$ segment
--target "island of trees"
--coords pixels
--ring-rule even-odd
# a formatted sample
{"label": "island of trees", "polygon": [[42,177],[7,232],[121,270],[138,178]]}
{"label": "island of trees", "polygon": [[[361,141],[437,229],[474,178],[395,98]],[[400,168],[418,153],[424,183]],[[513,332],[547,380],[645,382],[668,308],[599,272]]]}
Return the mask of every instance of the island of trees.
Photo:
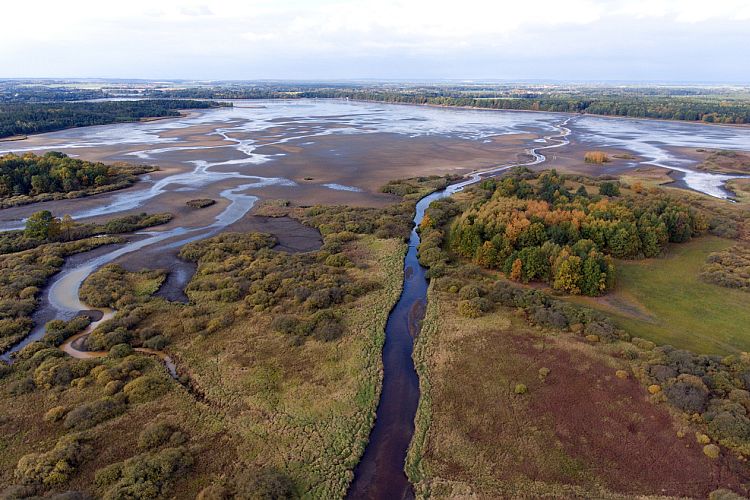
{"label": "island of trees", "polygon": [[136,166],[123,164],[109,165],[99,162],[91,162],[73,158],[59,152],[48,152],[41,156],[30,153],[20,156],[11,153],[0,157],[0,206],[5,207],[66,197],[74,198],[122,188],[130,186],[138,179],[138,175],[156,170],[156,168],[148,166]]}

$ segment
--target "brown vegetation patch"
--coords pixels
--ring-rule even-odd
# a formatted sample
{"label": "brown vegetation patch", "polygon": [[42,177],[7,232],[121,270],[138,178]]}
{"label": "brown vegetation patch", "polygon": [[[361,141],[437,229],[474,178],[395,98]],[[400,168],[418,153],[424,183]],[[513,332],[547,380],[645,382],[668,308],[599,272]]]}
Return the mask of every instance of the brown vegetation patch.
{"label": "brown vegetation patch", "polygon": [[745,152],[725,150],[708,151],[702,150],[697,150],[697,152],[706,154],[703,160],[696,168],[700,170],[716,173],[735,174],[746,174],[750,173],[750,154]]}
{"label": "brown vegetation patch", "polygon": [[519,355],[529,361],[529,369],[533,374],[542,366],[551,369],[545,383],[535,383],[531,390],[529,409],[532,415],[541,415],[553,427],[555,435],[566,452],[590,466],[598,479],[615,491],[641,494],[658,493],[672,495],[705,496],[719,486],[737,488],[747,477],[747,471],[736,477],[729,469],[734,465],[727,462],[712,462],[703,455],[702,447],[689,437],[678,439],[669,413],[665,408],[649,402],[640,383],[632,378],[622,379],[615,377],[613,368],[596,359],[579,346],[564,345],[569,341],[563,340],[554,343],[552,348],[541,351],[533,346],[529,337],[516,342],[520,349]]}
{"label": "brown vegetation patch", "polygon": [[623,379],[615,375],[628,364],[600,353],[598,348],[566,335],[557,336],[523,325],[524,320],[513,317],[508,309],[475,319],[460,318],[445,294],[431,292],[430,300],[439,300],[437,309],[427,313],[427,325],[439,318],[435,325],[428,326],[425,351],[429,368],[428,395],[431,418],[421,459],[418,492],[427,489],[436,497],[470,494],[492,497],[511,496],[522,490],[541,496],[613,498],[622,495],[668,495],[703,496],[720,487],[743,491],[741,484],[749,478],[745,466],[726,456],[714,461],[704,455],[701,446],[690,436],[680,439],[667,407],[648,402],[648,393],[627,370]]}

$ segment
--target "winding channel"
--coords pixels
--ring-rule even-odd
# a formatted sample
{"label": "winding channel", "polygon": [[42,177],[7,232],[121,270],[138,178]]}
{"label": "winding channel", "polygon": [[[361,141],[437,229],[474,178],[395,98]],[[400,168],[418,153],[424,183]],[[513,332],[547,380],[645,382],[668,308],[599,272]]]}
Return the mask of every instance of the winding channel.
{"label": "winding channel", "polygon": [[466,179],[423,197],[417,204],[414,222],[404,263],[404,277],[402,293],[386,323],[383,353],[383,384],[374,427],[363,456],[354,473],[354,478],[347,495],[349,499],[407,499],[415,497],[412,486],[405,474],[404,469],[407,451],[414,432],[414,420],[420,396],[419,381],[412,358],[414,339],[419,333],[425,312],[427,292],[429,282],[425,275],[426,269],[419,264],[417,248],[421,240],[417,229],[423,218],[425,211],[433,201],[453,195],[468,186],[516,166],[530,166],[544,162],[547,157],[538,151],[567,145],[570,130],[566,127],[572,118],[568,118],[555,126],[557,133],[544,139],[551,144],[526,150],[533,157],[532,161],[500,166],[472,173]]}
{"label": "winding channel", "polygon": [[[57,274],[45,290],[46,299],[56,318],[69,320],[82,311],[99,310],[104,317],[91,323],[85,331],[73,337],[60,347],[73,357],[86,358],[105,355],[107,352],[95,352],[82,350],[82,340],[102,322],[115,316],[112,310],[91,308],[79,300],[79,290],[84,280],[96,270],[122,256],[149,246],[163,242],[161,249],[175,248],[197,240],[213,236],[229,225],[239,220],[251,209],[258,198],[242,191],[284,181],[244,175],[244,177],[258,179],[253,183],[243,184],[221,192],[221,196],[230,202],[224,210],[216,216],[213,223],[202,227],[194,228],[177,227],[166,231],[149,231],[137,233],[146,237],[128,243],[97,257],[92,258],[81,265],[63,270]],[[43,338],[45,331],[45,324],[41,323],[36,325],[30,334],[3,354],[0,359],[7,362],[13,362],[12,355],[33,342]],[[157,355],[162,358],[171,374],[175,376],[174,362],[161,352],[142,348],[139,351]]]}

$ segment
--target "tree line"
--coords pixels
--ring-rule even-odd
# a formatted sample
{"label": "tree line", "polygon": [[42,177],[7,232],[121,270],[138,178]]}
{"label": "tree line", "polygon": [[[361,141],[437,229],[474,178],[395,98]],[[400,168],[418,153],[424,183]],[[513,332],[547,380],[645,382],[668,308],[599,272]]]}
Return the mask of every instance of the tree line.
{"label": "tree line", "polygon": [[206,101],[171,99],[145,99],[141,100],[119,101],[30,103],[22,102],[0,102],[0,138],[14,136],[54,131],[74,127],[99,125],[137,121],[146,118],[179,116],[179,110],[212,108],[222,106],[231,106],[231,104]]}
{"label": "tree line", "polygon": [[750,102],[732,99],[722,99],[714,97],[643,95],[553,95],[541,96],[534,94],[510,97],[483,97],[465,96],[459,93],[452,95],[418,93],[398,91],[346,90],[330,89],[301,92],[299,97],[324,98],[339,98],[396,103],[493,109],[580,113],[599,115],[691,121],[701,121],[709,123],[741,124],[750,123]]}

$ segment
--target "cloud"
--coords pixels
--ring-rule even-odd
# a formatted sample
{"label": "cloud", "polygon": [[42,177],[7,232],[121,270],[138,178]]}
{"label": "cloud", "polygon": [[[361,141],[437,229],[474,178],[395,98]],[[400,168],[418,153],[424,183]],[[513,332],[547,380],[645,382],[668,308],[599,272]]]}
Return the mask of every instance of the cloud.
{"label": "cloud", "polygon": [[[31,25],[28,5],[18,1],[3,7],[4,28],[0,33],[0,76],[106,76],[180,78],[276,78],[366,77],[385,78],[426,76],[504,78],[550,78],[573,73],[585,78],[639,79],[673,74],[675,78],[748,80],[750,74],[743,48],[750,45],[750,1],[741,0],[540,0],[526,2],[487,0],[338,0],[263,0],[241,1],[129,0],[126,8],[93,0],[37,1]],[[586,67],[594,60],[599,67]]]}

